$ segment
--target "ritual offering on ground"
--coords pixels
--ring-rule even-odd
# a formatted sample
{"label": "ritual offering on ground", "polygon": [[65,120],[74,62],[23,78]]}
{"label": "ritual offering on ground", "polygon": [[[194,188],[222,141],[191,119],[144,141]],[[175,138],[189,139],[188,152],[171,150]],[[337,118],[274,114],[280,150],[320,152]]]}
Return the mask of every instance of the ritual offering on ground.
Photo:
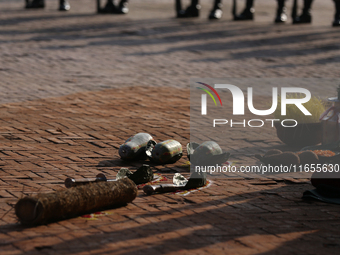
{"label": "ritual offering on ground", "polygon": [[153,137],[150,134],[146,133],[139,133],[127,139],[124,144],[121,145],[119,149],[119,153],[120,157],[124,160],[132,160],[145,159],[146,157],[145,149],[149,141],[153,141]]}
{"label": "ritual offering on ground", "polygon": [[79,186],[86,185],[90,183],[101,182],[105,181],[108,182],[116,181],[122,179],[126,177],[132,180],[137,184],[135,185],[143,184],[149,182],[153,180],[154,176],[153,172],[149,165],[143,164],[142,166],[138,168],[135,172],[132,173],[128,168],[121,168],[117,174],[115,179],[107,179],[107,177],[102,173],[96,174],[98,175],[94,178],[85,178],[81,179],[67,178],[65,180],[65,187],[68,188]]}
{"label": "ritual offering on ground", "polygon": [[15,212],[21,223],[25,225],[34,225],[43,224],[54,221],[60,220],[77,216],[102,209],[125,204],[132,202],[136,198],[137,192],[137,187],[135,183],[127,177],[113,182],[98,182],[71,188],[50,193],[40,193],[35,196],[28,196],[18,200],[15,206]]}
{"label": "ritual offering on ground", "polygon": [[[133,173],[132,173],[129,171],[126,172],[126,176],[133,181],[136,185],[143,184],[149,182],[153,180],[154,176],[153,172],[149,165],[143,164],[144,165],[140,167]],[[117,179],[119,174],[119,172],[117,175]],[[120,176],[119,178],[121,178]]]}
{"label": "ritual offering on ground", "polygon": [[146,149],[146,153],[150,160],[158,164],[169,164],[177,162],[182,156],[183,155],[182,150],[182,146],[178,141],[171,139],[155,144],[157,143],[153,141],[149,141],[149,142]]}
{"label": "ritual offering on ground", "polygon": [[206,173],[199,173],[195,175],[193,173],[189,179],[189,180],[185,178],[185,177],[178,173],[176,173],[173,178],[173,183],[171,184],[151,185],[147,185],[143,187],[144,194],[151,195],[155,193],[161,193],[174,192],[180,190],[187,190],[202,187],[207,184],[206,177]]}
{"label": "ritual offering on ground", "polygon": [[258,154],[255,154],[255,157],[265,164],[274,166],[278,166],[283,165],[283,166],[298,165],[309,165],[314,164],[333,163],[340,158],[340,155],[333,152],[329,150],[309,150],[296,152],[283,152],[277,149],[273,149],[268,151],[262,156]]}
{"label": "ritual offering on ground", "polygon": [[[308,102],[304,103],[304,107],[312,114],[310,115],[306,115],[294,104],[286,104],[286,114],[282,116],[281,107],[281,97],[278,98],[278,106],[275,111],[274,114],[275,119],[280,120],[274,124],[277,131],[277,135],[280,140],[284,143],[291,146],[301,147],[319,144],[322,142],[322,125],[319,119],[321,114],[323,113],[325,109],[324,102],[320,99],[313,96]],[[301,94],[297,94],[293,95],[290,95],[286,98],[290,99],[301,98]],[[282,123],[285,119],[290,120],[285,124],[289,126],[283,126]]]}
{"label": "ritual offering on ground", "polygon": [[223,151],[220,146],[216,142],[212,141],[207,141],[200,144],[192,142],[187,144],[187,149],[188,157],[192,165],[199,167],[204,166],[214,166],[219,165],[226,162],[230,156],[230,153],[224,152]]}
{"label": "ritual offering on ground", "polygon": [[257,154],[254,156],[262,162],[266,164],[266,165],[277,166],[284,165],[282,166],[299,165],[300,163],[300,159],[298,155],[296,153],[292,152],[281,152],[281,151],[274,154],[267,153],[270,155],[268,156],[264,155],[264,156]]}

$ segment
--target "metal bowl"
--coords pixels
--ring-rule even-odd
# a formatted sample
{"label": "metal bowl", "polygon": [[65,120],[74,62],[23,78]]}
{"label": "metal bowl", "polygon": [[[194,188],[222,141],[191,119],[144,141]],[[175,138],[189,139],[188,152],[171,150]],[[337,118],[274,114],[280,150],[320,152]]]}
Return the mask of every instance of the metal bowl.
{"label": "metal bowl", "polygon": [[297,147],[301,147],[319,144],[322,140],[322,123],[304,123],[298,124],[294,127],[284,127],[279,123],[276,122],[275,125],[277,131],[277,135],[280,140],[284,143],[291,146]]}

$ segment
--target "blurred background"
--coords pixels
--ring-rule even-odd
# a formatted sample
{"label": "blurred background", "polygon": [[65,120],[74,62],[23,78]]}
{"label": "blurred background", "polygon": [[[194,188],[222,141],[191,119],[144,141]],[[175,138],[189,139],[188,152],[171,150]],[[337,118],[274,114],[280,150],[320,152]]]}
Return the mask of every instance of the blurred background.
{"label": "blurred background", "polygon": [[[223,1],[224,14],[221,20],[209,21],[207,17],[213,5],[213,1],[203,0],[200,18],[176,19],[174,0],[130,0],[128,15],[96,14],[96,0],[70,0],[71,10],[67,12],[58,11],[59,0],[46,0],[46,9],[30,10],[24,9],[24,0],[1,0],[0,8],[0,103],[22,101],[69,94],[80,91],[98,90],[126,86],[172,86],[189,88],[189,78],[256,77],[270,77],[339,78],[340,48],[339,40],[340,28],[331,26],[334,18],[334,4],[332,0],[314,1],[312,10],[313,24],[293,25],[290,15],[293,1],[286,1],[288,19],[286,24],[274,24],[277,5],[275,0],[255,0],[255,21],[232,21],[232,1]],[[242,12],[246,1],[238,0],[238,12]],[[189,1],[183,1],[183,7],[189,6]],[[300,0],[300,12],[302,7]]]}

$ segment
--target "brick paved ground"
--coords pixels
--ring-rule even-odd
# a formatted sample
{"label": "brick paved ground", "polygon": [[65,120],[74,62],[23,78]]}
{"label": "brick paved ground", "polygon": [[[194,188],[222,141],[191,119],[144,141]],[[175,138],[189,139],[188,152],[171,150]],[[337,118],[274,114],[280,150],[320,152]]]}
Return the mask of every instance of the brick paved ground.
{"label": "brick paved ground", "polygon": [[[197,20],[179,21],[173,19],[172,1],[135,1],[131,6],[131,12],[127,17],[93,16],[93,2],[73,0],[71,13],[54,12],[56,1],[48,1],[48,10],[28,12],[21,10],[22,1],[4,1],[0,3],[0,71],[1,75],[0,106],[0,254],[92,254],[116,253],[121,254],[176,254],[220,253],[225,254],[338,254],[340,249],[339,206],[313,202],[306,202],[301,199],[302,192],[312,187],[308,182],[278,179],[270,183],[245,178],[214,180],[212,186],[184,197],[172,194],[146,196],[140,191],[134,202],[125,207],[110,210],[111,214],[92,221],[80,217],[37,227],[24,228],[19,225],[11,208],[22,195],[61,189],[65,177],[90,177],[102,172],[113,178],[122,165],[135,170],[142,162],[125,164],[118,158],[117,148],[129,135],[143,131],[149,132],[159,141],[173,137],[184,145],[189,139],[189,98],[188,81],[190,77],[219,77],[226,76],[243,77],[325,77],[333,79],[339,78],[339,30],[329,27],[332,3],[316,3],[315,23],[311,26],[275,26],[270,23],[275,6],[272,0],[257,3],[258,13],[256,23],[232,23],[228,15],[221,21],[209,24],[205,18],[209,4],[204,2],[204,16]],[[237,139],[242,136],[234,134],[227,149],[240,164],[255,164],[252,154],[270,147],[288,148],[281,145],[272,129],[267,129],[268,140]],[[188,176],[187,169],[180,167],[186,160],[185,156],[177,164],[154,167],[155,171],[169,177],[178,172]],[[325,96],[334,92],[330,81],[322,88],[309,87]],[[78,10],[73,7],[84,2]],[[226,3],[226,9],[230,9],[230,3]]]}

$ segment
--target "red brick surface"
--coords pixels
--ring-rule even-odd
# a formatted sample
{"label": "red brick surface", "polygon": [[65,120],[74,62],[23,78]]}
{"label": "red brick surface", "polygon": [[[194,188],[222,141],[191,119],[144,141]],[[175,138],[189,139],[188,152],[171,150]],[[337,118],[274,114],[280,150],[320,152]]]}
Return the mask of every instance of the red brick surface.
{"label": "red brick surface", "polygon": [[[339,250],[339,206],[315,202],[306,202],[301,199],[303,190],[313,188],[310,184],[301,182],[297,184],[279,179],[269,185],[253,185],[259,182],[248,178],[238,178],[233,180],[216,179],[210,187],[186,196],[181,196],[174,194],[161,194],[147,197],[140,191],[133,203],[121,208],[110,210],[110,214],[94,220],[75,218],[36,227],[24,228],[18,224],[12,208],[17,199],[27,194],[57,190],[63,188],[62,182],[67,177],[92,177],[101,172],[113,178],[120,166],[127,166],[132,170],[136,169],[142,162],[127,163],[120,160],[117,151],[120,144],[130,135],[141,131],[149,132],[158,140],[165,140],[170,136],[185,145],[189,138],[188,114],[189,110],[188,90],[183,89],[134,87],[136,88],[80,93],[62,97],[2,105],[0,111],[2,117],[0,133],[1,145],[1,167],[0,178],[1,182],[0,205],[1,212],[0,243],[2,253],[7,254],[35,253],[48,254],[100,254],[104,253],[131,254],[159,253],[176,254],[195,254],[210,253],[233,254],[337,254]],[[185,157],[174,165],[166,166],[157,166],[154,170],[171,178],[174,172],[179,171],[187,177],[189,172],[179,166],[186,161]],[[180,92],[171,100],[166,100],[168,93]],[[249,155],[237,156],[245,162],[250,159]],[[258,147],[254,145],[251,149],[256,151]]]}
{"label": "red brick surface", "polygon": [[[308,202],[301,199],[302,192],[313,187],[306,180],[273,178],[269,181],[253,179],[248,175],[240,175],[233,179],[216,179],[210,187],[184,196],[169,194],[145,196],[140,190],[136,199],[127,206],[109,210],[109,214],[94,220],[79,217],[36,227],[22,227],[15,217],[13,206],[21,196],[63,189],[63,180],[68,177],[93,177],[100,172],[113,179],[122,166],[135,170],[143,162],[127,163],[119,159],[117,150],[125,139],[138,132],[149,132],[159,141],[172,138],[184,145],[189,141],[189,77],[296,77],[311,78],[328,77],[330,82],[321,85],[311,82],[302,85],[323,97],[333,96],[339,77],[339,30],[330,26],[334,13],[332,1],[313,1],[313,24],[305,26],[273,25],[276,0],[256,1],[255,22],[231,22],[231,1],[225,1],[223,19],[217,22],[208,22],[206,18],[211,7],[211,1],[202,1],[202,15],[199,19],[174,20],[173,0],[132,0],[129,15],[95,15],[94,0],[71,0],[72,8],[70,12],[56,12],[57,0],[46,1],[46,10],[23,11],[23,0],[2,0],[0,6],[0,254],[236,254],[340,254],[339,206],[317,202]],[[232,153],[231,160],[241,164],[255,164],[254,154],[275,147],[286,149],[277,138],[273,129],[266,129],[265,135],[259,140],[254,133],[233,132],[224,149]],[[164,166],[153,166],[154,171],[170,178],[178,171],[188,177],[188,170],[180,166],[187,161],[185,156],[175,164]],[[258,94],[267,95],[268,91],[260,83],[255,87]]]}

